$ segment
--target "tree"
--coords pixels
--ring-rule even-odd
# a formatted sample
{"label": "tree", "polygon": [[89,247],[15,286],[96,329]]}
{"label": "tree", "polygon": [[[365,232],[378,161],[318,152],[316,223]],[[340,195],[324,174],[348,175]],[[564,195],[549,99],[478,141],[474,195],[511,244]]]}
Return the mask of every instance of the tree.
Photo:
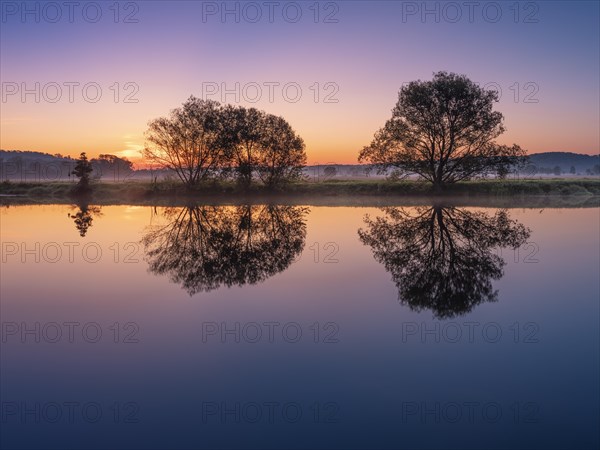
{"label": "tree", "polygon": [[182,182],[188,186],[193,186],[208,178],[226,164],[228,157],[222,146],[222,107],[218,102],[210,100],[203,100],[191,96],[181,107],[172,110],[169,117],[161,117],[150,122],[146,135],[147,144],[144,150],[144,155],[147,159],[175,172]]}
{"label": "tree", "polygon": [[385,216],[374,219],[365,217],[366,229],[359,230],[360,241],[371,247],[375,258],[390,272],[398,290],[399,300],[416,311],[430,309],[437,318],[444,319],[467,313],[480,303],[497,301],[497,293],[491,281],[502,278],[505,261],[494,251],[503,247],[518,248],[528,239],[531,231],[516,221],[511,220],[506,211],[499,211],[493,216],[480,211],[470,211],[459,208],[434,205],[433,207],[420,207],[409,209],[392,207],[383,209]]}
{"label": "tree", "polygon": [[239,106],[236,107],[229,105],[224,108],[223,120],[225,133],[222,139],[223,145],[228,151],[230,158],[230,168],[236,172],[236,177],[239,183],[245,186],[249,186],[252,181],[252,176],[256,166],[260,142],[264,133],[262,129],[264,122],[265,113],[254,108],[246,108]]}
{"label": "tree", "polygon": [[259,178],[267,186],[274,187],[293,180],[298,179],[302,176],[302,169],[306,163],[305,143],[295,132],[287,121],[281,117],[268,114],[262,118],[263,123],[258,154],[256,160],[256,166]]}
{"label": "tree", "polygon": [[392,112],[392,117],[375,135],[370,145],[363,148],[359,155],[359,161],[374,164],[382,174],[389,168],[394,168],[405,176],[413,172],[431,183],[440,190],[447,184],[495,173],[506,173],[509,167],[519,162],[526,153],[517,145],[510,146],[496,144],[495,139],[504,132],[503,115],[493,109],[493,104],[498,101],[498,92],[483,89],[463,75],[438,71],[431,81],[414,81],[400,89],[398,101]]}
{"label": "tree", "polygon": [[509,173],[509,167],[507,166],[502,167],[498,168],[497,173],[497,178],[503,180],[505,180],[507,177]]}
{"label": "tree", "polygon": [[93,167],[99,178],[107,175],[111,176],[116,181],[121,179],[130,177],[133,173],[133,163],[126,158],[122,158],[109,154],[100,154],[98,158],[90,160]]}
{"label": "tree", "polygon": [[158,163],[161,167],[173,170],[186,185],[193,186],[202,181],[218,175],[225,175],[234,172],[239,183],[246,186],[250,185],[255,173],[267,186],[274,186],[301,176],[301,172],[306,160],[305,148],[302,140],[284,119],[253,108],[222,106],[217,102],[210,100],[200,100],[192,96],[181,107],[172,111],[169,117],[151,121],[146,135],[147,143],[144,154],[150,161]]}
{"label": "tree", "polygon": [[575,174],[577,173],[576,170],[575,166],[571,166],[570,171],[571,174]]}
{"label": "tree", "polygon": [[72,172],[72,174],[79,178],[77,186],[77,191],[83,193],[89,191],[90,179],[90,175],[93,170],[91,163],[89,162],[85,152],[82,152]]}
{"label": "tree", "polygon": [[337,170],[335,166],[326,166],[324,170],[324,176],[327,178],[333,178],[337,174]]}
{"label": "tree", "polygon": [[558,165],[553,168],[553,174],[557,176],[560,176],[562,174],[562,170],[560,166],[559,167]]}
{"label": "tree", "polygon": [[527,164],[523,169],[525,176],[533,176],[537,174],[538,173],[538,169],[536,165],[532,164]]}
{"label": "tree", "polygon": [[288,122],[283,118],[263,112],[253,108],[226,106],[223,116],[225,135],[222,141],[230,157],[230,168],[236,172],[238,182],[245,186],[251,185],[254,172],[265,185],[272,187],[300,177],[306,161],[304,141],[294,131]]}

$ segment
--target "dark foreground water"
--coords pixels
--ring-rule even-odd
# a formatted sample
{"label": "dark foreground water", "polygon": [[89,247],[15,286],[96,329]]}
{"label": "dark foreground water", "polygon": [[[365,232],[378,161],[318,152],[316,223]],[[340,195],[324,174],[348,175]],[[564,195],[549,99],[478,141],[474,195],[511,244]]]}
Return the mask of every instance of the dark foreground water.
{"label": "dark foreground water", "polygon": [[146,449],[229,448],[415,448],[420,449],[599,448],[599,380],[600,214],[598,208],[469,208],[423,204],[415,207],[219,206],[164,207],[65,205],[3,207],[0,212],[2,248],[1,285],[0,419],[2,448],[142,448]]}

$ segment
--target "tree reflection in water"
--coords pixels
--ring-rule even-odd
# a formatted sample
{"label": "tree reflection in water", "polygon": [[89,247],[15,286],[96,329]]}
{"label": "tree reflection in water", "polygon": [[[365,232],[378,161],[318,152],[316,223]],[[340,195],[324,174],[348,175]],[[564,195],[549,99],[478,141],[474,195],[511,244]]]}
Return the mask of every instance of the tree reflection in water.
{"label": "tree reflection in water", "polygon": [[526,242],[531,231],[510,217],[504,209],[492,216],[480,211],[476,212],[454,207],[433,206],[409,209],[399,208],[382,208],[386,216],[373,219],[365,217],[366,229],[359,230],[359,237],[364,244],[371,246],[375,259],[389,271],[398,289],[400,301],[416,311],[430,309],[438,319],[449,318],[467,313],[480,303],[496,301],[498,292],[492,287],[492,281],[502,278],[505,262],[494,250],[505,247],[517,248]]}
{"label": "tree reflection in water", "polygon": [[306,233],[305,216],[309,209],[295,206],[246,205],[242,206],[194,206],[165,209],[164,214],[168,223],[150,228],[142,240],[151,273],[169,276],[172,282],[179,284],[191,295],[216,289],[221,286],[245,285],[258,283],[286,269],[303,250]]}
{"label": "tree reflection in water", "polygon": [[89,206],[87,202],[82,202],[75,205],[80,209],[74,214],[68,213],[68,217],[72,219],[81,237],[85,237],[89,228],[91,227],[93,222],[93,218],[101,215],[101,207],[97,206]]}

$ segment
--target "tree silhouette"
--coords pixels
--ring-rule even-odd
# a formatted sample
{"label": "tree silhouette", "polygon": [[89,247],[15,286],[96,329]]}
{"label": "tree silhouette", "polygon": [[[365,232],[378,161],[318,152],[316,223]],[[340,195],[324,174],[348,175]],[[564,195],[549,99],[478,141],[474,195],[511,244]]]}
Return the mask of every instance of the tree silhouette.
{"label": "tree silhouette", "polygon": [[92,225],[93,220],[94,216],[101,216],[101,207],[95,206],[90,206],[86,203],[81,203],[76,206],[79,208],[79,211],[74,214],[68,214],[68,217],[73,219],[77,230],[78,230],[81,237],[85,237],[88,230]]}
{"label": "tree silhouette", "polygon": [[238,206],[191,206],[180,208],[166,208],[164,214],[168,223],[150,228],[142,240],[150,271],[160,275],[168,275],[172,282],[179,284],[191,295],[216,289],[222,286],[253,284],[263,281],[288,267],[304,247],[306,229],[304,217],[308,211],[306,208],[293,206],[253,205]]}
{"label": "tree silhouette", "polygon": [[525,243],[531,232],[521,224],[510,219],[506,211],[502,210],[491,216],[483,212],[475,212],[453,207],[434,206],[415,208],[413,214],[402,208],[384,208],[385,216],[371,219],[368,215],[365,219],[367,230],[359,229],[359,237],[363,243],[372,247],[375,259],[389,271],[398,289],[400,301],[416,311],[431,309],[436,317],[443,319],[465,314],[478,304],[497,300],[497,292],[492,285],[492,280],[499,280],[503,275],[504,260],[493,251],[498,248],[507,247],[516,248]]}
{"label": "tree silhouette", "polygon": [[149,123],[146,138],[145,157],[163,168],[173,170],[185,185],[192,187],[204,181],[234,174],[239,184],[248,188],[252,182],[255,173],[265,186],[275,187],[300,178],[306,161],[305,144],[285,119],[256,109],[230,105],[224,106],[214,100],[203,100],[191,96],[182,106],[171,111],[169,116],[156,119]]}
{"label": "tree silhouette", "polygon": [[217,101],[199,99],[192,96],[179,108],[173,109],[168,117],[163,117],[150,121],[145,135],[147,143],[143,153],[148,160],[170,170],[174,171],[182,182],[188,186],[193,186],[213,175],[227,161],[227,157],[221,145],[221,137],[223,132],[221,123],[222,107]]}
{"label": "tree silhouette", "polygon": [[263,134],[260,141],[260,151],[257,158],[257,170],[259,178],[266,186],[275,187],[302,178],[302,169],[306,163],[305,144],[285,119],[271,114],[266,114],[263,120]]}
{"label": "tree silhouette", "polygon": [[336,176],[337,174],[337,170],[335,166],[328,166],[324,168],[324,177],[327,178],[332,178]]}
{"label": "tree silhouette", "polygon": [[91,163],[94,170],[94,178],[107,178],[111,177],[114,181],[118,181],[126,179],[133,175],[133,163],[126,158],[122,158],[109,154],[100,154],[98,158],[92,159]]}
{"label": "tree silhouette", "polygon": [[413,81],[400,89],[398,100],[391,117],[375,135],[371,144],[363,148],[359,155],[359,161],[376,165],[382,174],[393,168],[396,178],[414,173],[433,184],[440,191],[444,185],[492,173],[506,174],[511,166],[523,163],[525,153],[517,144],[511,147],[496,144],[494,139],[504,132],[503,115],[497,111],[493,111],[493,104],[498,101],[498,93],[492,90],[485,90],[463,75],[438,71],[431,81]]}
{"label": "tree silhouette", "polygon": [[251,185],[253,172],[256,170],[258,153],[260,149],[260,141],[263,134],[264,122],[265,113],[254,108],[247,108],[240,106],[228,105],[224,107],[222,118],[226,132],[222,134],[222,140],[223,146],[227,149],[229,170],[234,173],[238,183],[244,186]]}
{"label": "tree silhouette", "polygon": [[76,191],[80,193],[85,193],[89,191],[90,179],[90,174],[92,173],[93,169],[91,164],[87,157],[85,152],[82,152],[72,172],[72,174],[79,178],[78,185],[77,183]]}
{"label": "tree silhouette", "polygon": [[222,138],[222,146],[226,148],[229,159],[229,171],[235,172],[238,183],[246,187],[250,185],[255,172],[264,185],[271,187],[275,187],[300,178],[302,173],[302,168],[306,163],[305,144],[285,119],[253,108],[226,105],[221,116],[224,132]]}

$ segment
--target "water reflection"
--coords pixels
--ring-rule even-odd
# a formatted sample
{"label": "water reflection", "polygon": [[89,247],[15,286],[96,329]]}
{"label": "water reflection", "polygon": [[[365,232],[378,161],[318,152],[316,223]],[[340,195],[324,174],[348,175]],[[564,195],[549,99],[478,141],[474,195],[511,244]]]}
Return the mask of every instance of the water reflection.
{"label": "water reflection", "polygon": [[516,248],[525,243],[531,231],[510,218],[506,210],[500,210],[492,216],[482,212],[474,212],[454,207],[432,206],[407,210],[403,208],[382,208],[386,216],[373,219],[366,215],[366,229],[359,229],[360,240],[365,244],[371,246],[375,259],[384,265],[398,288],[400,301],[416,311],[431,310],[437,318],[449,318],[467,313],[480,303],[496,301],[498,292],[492,287],[492,281],[502,278],[505,261],[493,250],[504,247]]}
{"label": "water reflection", "polygon": [[167,220],[166,224],[151,227],[142,239],[149,268],[152,273],[169,276],[172,282],[179,284],[191,295],[216,289],[222,286],[253,284],[260,282],[286,269],[303,250],[306,233],[305,217],[309,208],[292,206],[256,205],[238,206],[193,206],[164,209],[164,216]]}
{"label": "water reflection", "polygon": [[93,222],[93,218],[101,215],[101,208],[97,206],[89,206],[87,202],[80,202],[75,207],[80,209],[74,214],[68,213],[68,217],[72,219],[81,237],[85,237],[89,228],[91,227]]}

